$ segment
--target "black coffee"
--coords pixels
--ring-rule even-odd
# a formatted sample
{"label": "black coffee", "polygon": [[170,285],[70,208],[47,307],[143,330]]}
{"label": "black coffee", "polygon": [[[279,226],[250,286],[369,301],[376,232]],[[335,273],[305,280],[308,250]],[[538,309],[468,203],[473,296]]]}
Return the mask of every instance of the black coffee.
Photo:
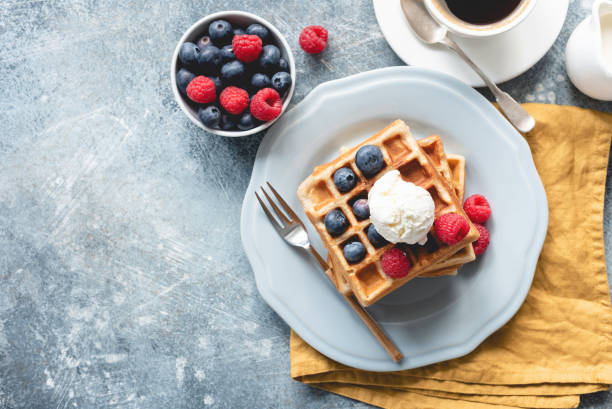
{"label": "black coffee", "polygon": [[516,9],[522,0],[446,0],[447,5],[451,12],[458,18],[466,22],[473,24],[481,24],[481,25],[494,23],[501,20],[506,17]]}

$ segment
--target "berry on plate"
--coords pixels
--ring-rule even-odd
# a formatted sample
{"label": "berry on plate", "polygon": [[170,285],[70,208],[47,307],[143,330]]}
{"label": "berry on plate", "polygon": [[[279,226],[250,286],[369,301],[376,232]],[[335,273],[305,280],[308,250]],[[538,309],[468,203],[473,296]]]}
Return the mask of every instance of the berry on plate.
{"label": "berry on plate", "polygon": [[401,249],[394,247],[384,253],[381,259],[381,264],[383,272],[388,276],[392,278],[401,278],[406,276],[410,272],[412,265],[409,257]]}
{"label": "berry on plate", "polygon": [[325,226],[328,232],[332,236],[338,236],[345,232],[349,225],[349,223],[346,217],[341,210],[335,209],[326,214],[324,221]]}
{"label": "berry on plate", "polygon": [[222,80],[228,83],[236,83],[240,82],[243,78],[245,71],[243,63],[237,60],[232,61],[225,64],[221,67],[221,74]]}
{"label": "berry on plate", "polygon": [[256,73],[252,76],[251,81],[251,85],[254,89],[258,89],[270,87],[271,85],[271,81],[269,77],[265,74],[261,73]]}
{"label": "berry on plate", "polygon": [[200,53],[200,48],[193,43],[189,42],[184,42],[181,46],[179,50],[179,54],[178,55],[181,62],[185,65],[189,67],[193,67],[197,65],[198,61],[198,56]]}
{"label": "berry on plate", "polygon": [[434,223],[436,233],[441,241],[449,245],[453,245],[459,242],[469,233],[470,227],[467,221],[462,215],[455,213],[446,213],[437,218]]}
{"label": "berry on plate", "polygon": [[273,70],[277,67],[280,60],[280,55],[281,57],[280,50],[276,46],[270,44],[263,46],[259,60],[259,66],[265,70]]}
{"label": "berry on plate", "polygon": [[210,39],[216,44],[220,45],[224,45],[231,42],[233,35],[233,31],[232,27],[230,23],[224,20],[216,20],[209,25],[208,31]]}
{"label": "berry on plate", "polygon": [[249,97],[248,93],[244,90],[240,88],[233,86],[229,86],[224,89],[221,93],[219,99],[221,105],[228,113],[236,115],[241,114],[249,105]]}
{"label": "berry on plate", "polygon": [[348,192],[353,189],[356,183],[357,179],[355,174],[352,169],[348,167],[344,167],[339,169],[335,172],[333,176],[333,180],[336,186],[340,192],[344,193]]}
{"label": "berry on plate", "polygon": [[220,125],[221,113],[220,109],[214,105],[210,105],[204,108],[200,108],[198,112],[198,116],[203,124],[208,127],[218,129]]}
{"label": "berry on plate", "polygon": [[367,199],[357,199],[353,204],[352,208],[353,212],[357,218],[357,219],[362,220],[363,220],[367,219],[370,215],[369,205]]}
{"label": "berry on plate", "polygon": [[312,54],[316,54],[322,52],[326,47],[328,37],[328,33],[326,29],[321,26],[309,26],[303,29],[299,37],[299,44],[302,49],[307,53]]}
{"label": "berry on plate", "polygon": [[464,210],[465,212],[472,222],[481,224],[487,221],[491,214],[491,209],[489,204],[485,197],[479,194],[475,194],[467,198],[464,203]]}
{"label": "berry on plate", "polygon": [[281,71],[273,75],[271,81],[273,88],[279,92],[279,94],[282,94],[290,88],[292,80],[289,73]]}
{"label": "berry on plate", "polygon": [[239,119],[237,124],[237,128],[243,131],[245,131],[254,128],[257,124],[257,123],[256,119],[252,116],[250,112],[244,112],[240,118]]}
{"label": "berry on plate", "polygon": [[475,228],[479,231],[479,239],[475,242],[473,244],[474,251],[477,256],[483,254],[488,247],[490,240],[490,234],[487,228],[480,224],[475,224]]}
{"label": "berry on plate", "polygon": [[218,71],[219,67],[223,60],[220,51],[216,46],[210,45],[199,52],[197,61],[200,68],[204,73],[211,75],[215,75]]}
{"label": "berry on plate", "polygon": [[357,151],[355,159],[356,164],[359,169],[366,177],[372,177],[382,169],[384,165],[384,162],[382,153],[378,147],[371,145],[364,145]]}
{"label": "berry on plate", "polygon": [[259,36],[263,42],[266,40],[269,34],[269,33],[268,29],[261,25],[256,23],[249,25],[246,30],[246,34]]}
{"label": "berry on plate", "polygon": [[189,83],[195,78],[195,74],[184,68],[181,68],[176,74],[176,79],[177,85],[180,91],[184,94],[186,94],[186,89]]}
{"label": "berry on plate", "polygon": [[245,34],[246,35],[238,35],[233,37],[232,44],[233,52],[237,59],[243,62],[251,62],[256,60],[260,55],[262,51],[262,40],[258,36]]}
{"label": "berry on plate", "polygon": [[373,224],[372,224],[368,227],[367,234],[368,238],[371,243],[375,248],[379,248],[384,246],[385,245],[389,242],[385,239],[378,233]]}
{"label": "berry on plate", "polygon": [[352,264],[361,261],[365,256],[366,250],[362,243],[358,241],[354,241],[348,243],[344,246],[343,251],[345,257],[348,262]]}
{"label": "berry on plate", "polygon": [[216,100],[216,95],[215,86],[213,82],[210,78],[203,76],[197,76],[189,83],[186,89],[187,96],[193,101],[197,103],[207,104],[212,102]]}
{"label": "berry on plate", "polygon": [[264,121],[269,121],[279,116],[282,111],[282,101],[277,91],[271,88],[264,88],[256,93],[253,97],[250,104],[250,111],[255,118]]}

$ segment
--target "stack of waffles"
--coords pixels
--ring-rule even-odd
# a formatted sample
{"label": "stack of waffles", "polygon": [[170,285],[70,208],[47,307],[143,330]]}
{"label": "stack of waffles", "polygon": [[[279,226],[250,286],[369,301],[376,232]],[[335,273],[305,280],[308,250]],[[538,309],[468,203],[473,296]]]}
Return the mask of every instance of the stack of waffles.
{"label": "stack of waffles", "polygon": [[[353,293],[362,305],[369,306],[415,277],[433,277],[457,273],[460,266],[475,259],[472,243],[478,239],[478,233],[461,207],[465,189],[465,159],[458,155],[446,155],[440,138],[435,135],[417,141],[412,135],[408,126],[401,120],[397,120],[359,145],[344,152],[332,162],[317,167],[311,175],[299,186],[298,195],[306,214],[318,232],[328,252],[328,259],[338,291],[346,294]],[[402,249],[411,260],[412,268],[407,276],[400,278],[391,278],[383,272],[380,261],[383,254],[396,244],[390,243],[377,248],[369,241],[366,233],[370,223],[369,219],[359,221],[352,212],[352,202],[366,196],[375,182],[389,170],[398,170],[403,179],[427,190],[434,201],[436,218],[445,213],[459,213],[471,224],[468,234],[458,243],[451,245],[441,242],[432,230],[425,245],[402,245]],[[355,164],[355,154],[363,145],[374,145],[382,151],[385,167],[371,178],[366,178]],[[333,237],[327,231],[324,224],[325,215],[335,209],[340,209],[351,225],[339,236]],[[355,187],[347,193],[340,193],[333,181],[333,173],[344,166],[353,170],[358,179]],[[366,249],[366,256],[357,263],[351,264],[344,258],[343,246],[352,241],[360,241]]]}

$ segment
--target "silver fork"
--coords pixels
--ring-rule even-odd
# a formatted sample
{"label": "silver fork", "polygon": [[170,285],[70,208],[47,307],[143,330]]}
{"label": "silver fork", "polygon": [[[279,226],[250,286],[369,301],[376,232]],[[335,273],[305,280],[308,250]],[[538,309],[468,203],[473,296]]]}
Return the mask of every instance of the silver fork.
{"label": "silver fork", "polygon": [[[276,219],[257,192],[255,194],[262,208],[273,226],[285,241],[293,246],[308,250],[312,256],[316,259],[330,281],[334,282],[330,269],[327,263],[311,245],[309,239],[307,232],[302,222],[286,202],[270,183],[266,182],[269,188],[285,212],[281,211],[275,202],[268,194],[262,185],[260,191],[264,194],[268,202],[272,208],[276,217]],[[348,295],[342,294],[344,298],[389,355],[395,362],[399,362],[403,358],[402,354],[364,308],[358,302],[354,295]]]}

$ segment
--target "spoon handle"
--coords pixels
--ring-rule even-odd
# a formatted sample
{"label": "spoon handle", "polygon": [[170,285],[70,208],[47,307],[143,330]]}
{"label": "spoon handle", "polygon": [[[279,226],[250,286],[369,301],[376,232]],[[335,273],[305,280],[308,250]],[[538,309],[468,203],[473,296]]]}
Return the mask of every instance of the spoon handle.
{"label": "spoon handle", "polygon": [[460,57],[464,59],[484,81],[495,97],[501,109],[512,124],[517,129],[521,132],[529,132],[535,125],[535,119],[515,100],[507,93],[502,91],[465,53],[454,41],[446,36],[440,41],[457,53]]}

